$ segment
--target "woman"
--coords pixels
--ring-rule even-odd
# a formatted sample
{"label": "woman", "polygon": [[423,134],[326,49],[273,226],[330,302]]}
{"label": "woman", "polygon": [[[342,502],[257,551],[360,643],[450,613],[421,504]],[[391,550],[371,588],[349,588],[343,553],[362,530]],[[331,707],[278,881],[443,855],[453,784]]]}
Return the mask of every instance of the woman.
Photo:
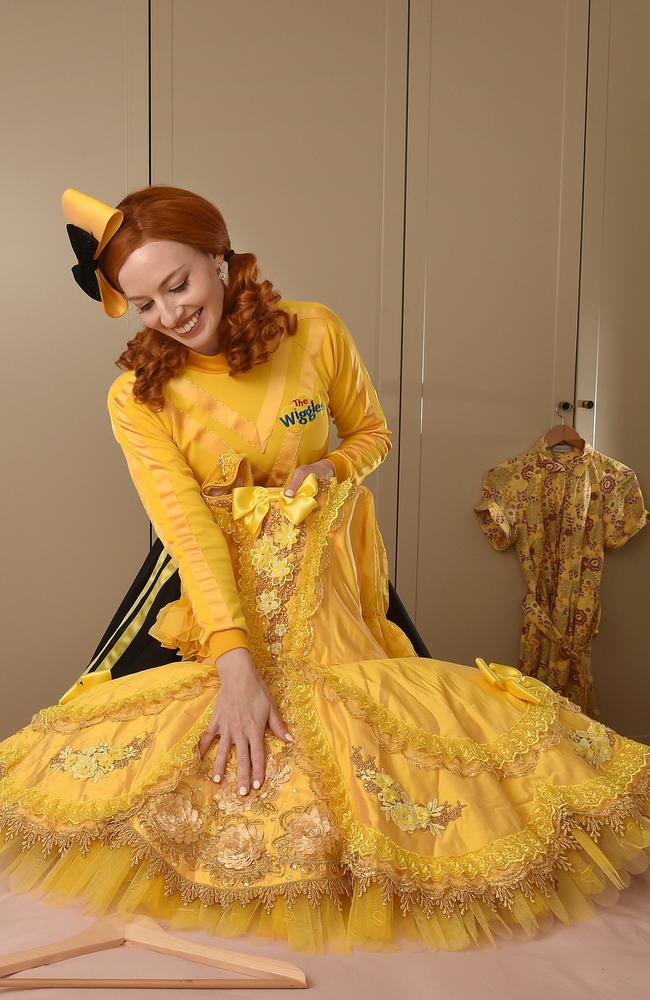
{"label": "woman", "polygon": [[[81,258],[74,277],[113,316],[122,315],[131,300],[144,325],[117,362],[125,370],[109,388],[108,405],[112,428],[148,517],[180,571],[182,595],[161,610],[150,633],[183,659],[111,680],[109,669],[88,676],[1,745],[3,825],[2,857],[15,891],[36,888],[54,900],[81,895],[95,912],[136,910],[225,936],[247,932],[283,938],[293,950],[396,948],[406,935],[435,950],[482,946],[521,931],[531,937],[554,916],[568,924],[593,913],[592,900],[610,903],[650,856],[650,748],[620,736],[538,681],[510,667],[478,661],[476,668],[417,656],[406,635],[387,619],[388,566],[370,491],[361,483],[388,455],[392,442],[379,401],[348,329],[324,304],[282,300],[268,281],[258,282],[254,255],[233,253],[223,217],[211,203],[183,189],[156,186],[132,193],[114,209],[69,188],[64,197],[69,234]],[[328,451],[329,413],[335,421],[341,447]]]}

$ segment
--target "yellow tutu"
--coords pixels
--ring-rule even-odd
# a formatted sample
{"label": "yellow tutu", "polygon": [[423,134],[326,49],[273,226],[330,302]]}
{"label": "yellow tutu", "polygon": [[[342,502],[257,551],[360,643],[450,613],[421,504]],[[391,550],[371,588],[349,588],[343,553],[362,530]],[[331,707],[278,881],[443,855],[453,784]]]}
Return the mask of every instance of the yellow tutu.
{"label": "yellow tutu", "polygon": [[[263,788],[238,795],[233,751],[222,783],[210,782],[216,745],[201,760],[197,745],[210,717],[220,681],[214,666],[191,658],[74,690],[60,704],[40,710],[26,726],[0,744],[0,863],[14,892],[36,891],[53,903],[80,897],[94,914],[143,912],[177,927],[203,929],[218,936],[259,935],[281,939],[294,951],[395,949],[403,945],[449,950],[489,946],[516,933],[531,937],[556,918],[567,925],[594,915],[594,901],[609,905],[650,860],[650,748],[615,733],[543,684],[511,667],[478,661],[478,668],[416,656],[402,630],[386,620],[388,568],[370,491],[350,481],[319,480],[315,506],[295,524],[274,501],[260,524],[233,515],[231,494],[215,498],[209,504],[229,543],[254,659],[295,739],[293,745],[265,734],[267,769]],[[168,643],[197,643],[189,606],[176,601],[174,615],[161,615]]]}

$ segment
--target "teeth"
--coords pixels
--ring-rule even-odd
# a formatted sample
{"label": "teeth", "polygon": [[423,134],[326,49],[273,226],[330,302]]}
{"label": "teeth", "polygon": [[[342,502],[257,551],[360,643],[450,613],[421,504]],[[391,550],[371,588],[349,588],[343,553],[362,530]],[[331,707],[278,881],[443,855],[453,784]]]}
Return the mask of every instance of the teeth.
{"label": "teeth", "polygon": [[191,331],[198,321],[200,312],[200,310],[198,310],[189,321],[186,325],[180,328],[175,328],[175,332],[181,334],[185,334]]}

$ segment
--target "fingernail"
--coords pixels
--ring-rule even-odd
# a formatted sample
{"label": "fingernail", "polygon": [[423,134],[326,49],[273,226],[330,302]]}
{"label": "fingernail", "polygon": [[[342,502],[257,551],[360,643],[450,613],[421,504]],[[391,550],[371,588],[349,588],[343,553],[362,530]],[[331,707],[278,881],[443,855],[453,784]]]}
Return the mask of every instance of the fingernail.
{"label": "fingernail", "polygon": [[221,777],[219,774],[215,774],[214,776],[213,774],[213,781],[217,783],[221,781]]}
{"label": "fingernail", "polygon": [[294,495],[294,491],[291,489],[287,489],[285,492],[286,495],[292,496]]}
{"label": "fingernail", "polygon": [[253,786],[255,789],[259,789],[260,787],[260,783],[257,779],[253,782]]}
{"label": "fingernail", "polygon": [[242,796],[246,794],[246,788],[245,786],[241,786],[239,790],[240,794]]}
{"label": "fingernail", "polygon": [[292,742],[294,741],[294,737],[290,734],[289,733],[285,733],[285,739]]}

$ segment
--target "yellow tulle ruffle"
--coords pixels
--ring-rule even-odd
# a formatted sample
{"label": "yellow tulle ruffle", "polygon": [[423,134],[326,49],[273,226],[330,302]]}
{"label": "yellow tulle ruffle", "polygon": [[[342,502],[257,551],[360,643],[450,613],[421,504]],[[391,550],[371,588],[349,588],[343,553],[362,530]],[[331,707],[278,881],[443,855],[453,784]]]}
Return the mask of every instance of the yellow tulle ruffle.
{"label": "yellow tulle ruffle", "polygon": [[145,913],[178,929],[201,930],[218,937],[256,936],[284,941],[290,950],[315,953],[350,952],[354,947],[371,950],[424,949],[451,951],[494,946],[495,938],[532,937],[558,919],[565,925],[592,918],[597,911],[593,904],[612,907],[619,899],[619,890],[600,866],[613,866],[625,888],[631,876],[647,869],[650,857],[650,818],[638,821],[628,820],[623,836],[606,828],[601,832],[598,845],[585,833],[581,848],[566,853],[575,870],[557,872],[557,888],[544,895],[539,889],[532,900],[516,892],[512,909],[490,907],[475,899],[462,916],[459,910],[446,917],[441,911],[428,915],[416,903],[407,914],[402,913],[397,899],[386,905],[376,884],[361,893],[357,887],[337,905],[336,899],[323,894],[315,907],[304,894],[296,897],[289,908],[286,897],[278,895],[268,913],[259,898],[242,905],[238,900],[224,908],[197,900],[184,904],[178,891],[166,895],[163,876],[148,877],[146,861],[131,867],[133,850],[125,846],[111,850],[96,842],[84,856],[76,844],[61,855],[44,855],[38,842],[22,852],[20,842],[0,835],[0,855],[13,892],[34,891],[48,903],[63,903],[81,897],[91,913]]}

